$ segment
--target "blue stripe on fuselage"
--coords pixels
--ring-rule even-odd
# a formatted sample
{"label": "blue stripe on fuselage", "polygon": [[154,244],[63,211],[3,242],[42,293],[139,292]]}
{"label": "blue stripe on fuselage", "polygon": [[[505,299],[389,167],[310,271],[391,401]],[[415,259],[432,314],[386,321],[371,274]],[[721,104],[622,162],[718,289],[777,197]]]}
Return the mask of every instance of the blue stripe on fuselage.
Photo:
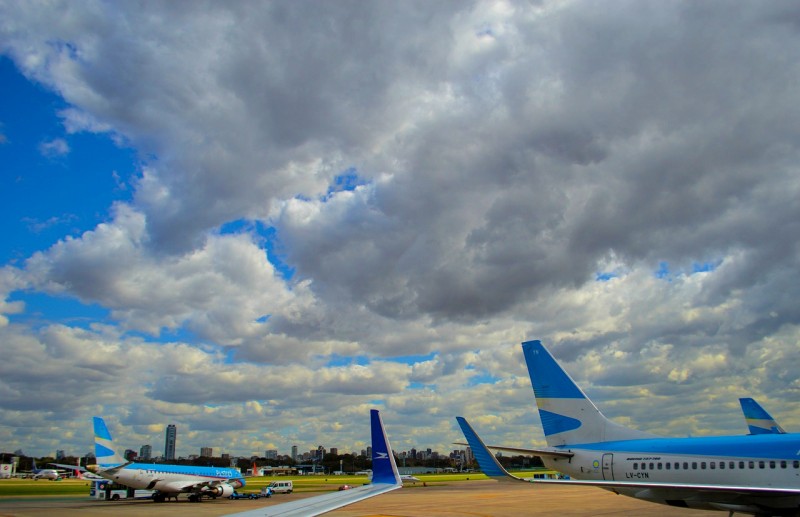
{"label": "blue stripe on fuselage", "polygon": [[565,450],[574,450],[578,449],[604,451],[613,453],[620,452],[632,453],[716,456],[730,458],[758,458],[800,460],[800,434],[792,434],[780,434],[679,438],[662,438],[603,442],[582,444],[571,444],[558,447]]}
{"label": "blue stripe on fuselage", "polygon": [[222,480],[233,479],[239,480],[244,487],[244,479],[242,475],[239,471],[228,468],[203,467],[184,465],[158,464],[152,464],[134,463],[125,467],[126,470],[142,470],[194,476],[199,476],[209,478],[214,478]]}

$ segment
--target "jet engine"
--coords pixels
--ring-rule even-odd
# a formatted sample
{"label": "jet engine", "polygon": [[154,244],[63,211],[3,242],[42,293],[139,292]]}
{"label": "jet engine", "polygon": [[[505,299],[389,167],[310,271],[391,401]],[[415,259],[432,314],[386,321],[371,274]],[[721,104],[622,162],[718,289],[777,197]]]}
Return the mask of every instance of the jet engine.
{"label": "jet engine", "polygon": [[222,484],[215,485],[208,488],[206,494],[213,497],[227,497],[233,494],[234,490],[233,486],[227,483],[220,483]]}

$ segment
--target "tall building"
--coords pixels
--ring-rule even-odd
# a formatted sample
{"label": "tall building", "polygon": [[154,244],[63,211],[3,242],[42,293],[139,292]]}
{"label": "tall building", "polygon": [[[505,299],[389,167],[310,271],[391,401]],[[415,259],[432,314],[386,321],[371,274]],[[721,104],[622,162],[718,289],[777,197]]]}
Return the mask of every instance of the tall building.
{"label": "tall building", "polygon": [[201,447],[200,454],[201,457],[213,457],[213,448],[211,447]]}
{"label": "tall building", "polygon": [[278,459],[278,451],[276,450],[266,450],[264,455],[265,459],[269,459],[276,460]]}
{"label": "tall building", "polygon": [[164,456],[166,460],[175,460],[176,442],[177,431],[175,424],[169,424],[166,429],[165,450]]}
{"label": "tall building", "polygon": [[291,457],[294,462],[297,462],[298,456],[298,447],[297,445],[293,445],[291,449]]}
{"label": "tall building", "polygon": [[147,445],[143,445],[140,449],[139,458],[145,460],[150,460],[152,457],[152,446],[148,444]]}

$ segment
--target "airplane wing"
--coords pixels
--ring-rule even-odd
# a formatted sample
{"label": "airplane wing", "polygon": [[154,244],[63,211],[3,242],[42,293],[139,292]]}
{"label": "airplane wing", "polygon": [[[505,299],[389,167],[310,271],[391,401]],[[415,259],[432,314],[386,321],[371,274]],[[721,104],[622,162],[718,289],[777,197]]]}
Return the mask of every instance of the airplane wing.
{"label": "airplane wing", "polygon": [[373,480],[371,484],[326,494],[231,515],[237,517],[310,517],[329,512],[347,505],[391,491],[401,488],[402,483],[378,410],[371,410],[372,457],[373,465]]}
{"label": "airplane wing", "polygon": [[49,465],[53,465],[59,467],[60,469],[72,471],[78,470],[82,472],[86,472],[87,471],[85,467],[76,465],[72,465],[56,463],[48,463]]}
{"label": "airplane wing", "polygon": [[320,515],[365,499],[398,489],[402,486],[380,483],[360,486],[352,489],[339,491],[281,504],[241,513],[232,514],[237,517],[254,517],[258,516],[273,517],[303,517]]}

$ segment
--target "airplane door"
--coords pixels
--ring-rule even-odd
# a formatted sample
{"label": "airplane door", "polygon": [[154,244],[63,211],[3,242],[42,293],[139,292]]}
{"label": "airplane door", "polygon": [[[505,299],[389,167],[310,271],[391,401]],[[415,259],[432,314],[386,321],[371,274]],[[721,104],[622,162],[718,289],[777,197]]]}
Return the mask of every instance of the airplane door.
{"label": "airplane door", "polygon": [[602,476],[604,480],[614,480],[613,473],[613,454],[609,453],[605,453],[602,457]]}

